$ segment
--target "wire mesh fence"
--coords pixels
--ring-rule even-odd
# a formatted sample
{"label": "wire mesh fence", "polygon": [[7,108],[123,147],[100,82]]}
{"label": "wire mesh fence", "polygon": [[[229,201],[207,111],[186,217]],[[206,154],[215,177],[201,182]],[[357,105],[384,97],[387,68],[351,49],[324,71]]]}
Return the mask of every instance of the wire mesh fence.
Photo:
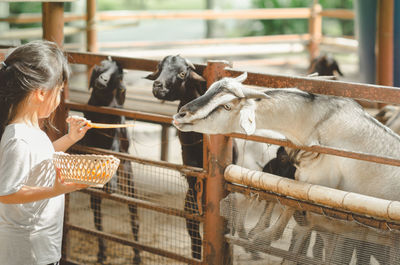
{"label": "wire mesh fence", "polygon": [[[129,163],[131,167],[119,170],[118,173],[105,189],[111,196],[101,196],[102,193],[74,192],[69,196],[68,213],[68,224],[71,228],[67,234],[67,247],[65,251],[68,259],[84,264],[134,264],[141,262],[140,264],[187,264],[183,258],[191,258],[191,241],[186,224],[186,218],[182,216],[184,211],[185,199],[188,188],[186,178],[178,171],[125,160],[121,160],[121,163]],[[129,240],[141,246],[135,247],[128,243],[124,244],[123,240]],[[195,208],[196,200],[192,197],[191,202]],[[141,250],[148,250],[150,247],[153,253]],[[133,203],[129,198],[135,198]],[[160,213],[157,208],[163,209]],[[100,236],[94,236],[100,232]],[[129,182],[126,178],[131,178]],[[128,197],[128,201],[123,200]]]}
{"label": "wire mesh fence", "polygon": [[[237,264],[323,264],[341,265],[346,264],[400,264],[399,237],[399,231],[395,230],[387,231],[369,227],[356,221],[341,220],[331,217],[321,215],[306,211],[300,211],[291,207],[279,204],[278,201],[272,202],[253,195],[248,196],[238,193],[231,193],[221,201],[221,215],[227,219],[229,233],[225,235],[233,250],[232,263]],[[282,231],[276,228],[286,211],[294,210],[294,214]]]}

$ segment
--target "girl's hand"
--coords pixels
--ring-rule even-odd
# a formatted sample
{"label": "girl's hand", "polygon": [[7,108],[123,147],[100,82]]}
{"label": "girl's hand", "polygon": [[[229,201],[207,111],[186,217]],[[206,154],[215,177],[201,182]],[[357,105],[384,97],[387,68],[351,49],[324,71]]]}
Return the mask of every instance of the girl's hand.
{"label": "girl's hand", "polygon": [[90,186],[85,184],[71,183],[65,183],[60,173],[60,169],[58,168],[56,168],[56,176],[53,188],[57,194],[63,194],[71,192],[82,189],[88,188]]}
{"label": "girl's hand", "polygon": [[87,131],[91,127],[87,126],[88,122],[88,120],[83,117],[77,116],[69,116],[66,120],[67,123],[69,123],[69,131],[67,135],[73,142],[76,142],[83,138]]}

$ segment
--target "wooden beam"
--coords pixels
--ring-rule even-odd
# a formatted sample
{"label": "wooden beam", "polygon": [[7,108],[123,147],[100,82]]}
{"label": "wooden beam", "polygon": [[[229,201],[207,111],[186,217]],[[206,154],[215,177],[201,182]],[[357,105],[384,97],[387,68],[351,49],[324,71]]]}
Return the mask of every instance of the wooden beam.
{"label": "wooden beam", "polygon": [[378,13],[377,54],[377,84],[381,85],[392,86],[393,84],[393,38],[394,4],[394,0],[378,0]]}
{"label": "wooden beam", "polygon": [[[64,11],[64,2],[42,2],[42,19],[43,35],[43,39],[55,42],[61,47],[63,46],[64,38],[64,31],[63,33],[64,25],[63,13]],[[68,88],[64,86],[64,90],[61,96],[61,102],[59,106],[54,114],[54,124],[59,131],[51,130],[46,130],[52,142],[67,132],[67,126],[65,121],[67,117],[67,113],[64,102],[66,97],[68,94]]]}

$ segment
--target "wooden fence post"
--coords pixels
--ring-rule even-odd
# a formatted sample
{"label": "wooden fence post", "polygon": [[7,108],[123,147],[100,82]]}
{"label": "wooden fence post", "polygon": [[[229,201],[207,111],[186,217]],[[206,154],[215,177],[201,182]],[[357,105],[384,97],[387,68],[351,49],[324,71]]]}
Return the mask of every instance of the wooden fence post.
{"label": "wooden fence post", "polygon": [[392,86],[393,84],[393,36],[394,38],[393,31],[394,27],[393,23],[394,19],[394,0],[378,0],[378,7],[377,44],[377,84],[381,85]]}
{"label": "wooden fence post", "polygon": [[87,0],[86,2],[87,8],[86,6],[87,11],[86,20],[86,46],[87,44],[86,50],[89,52],[98,52],[97,36],[96,23],[96,0]]}
{"label": "wooden fence post", "polygon": [[[225,221],[220,215],[219,201],[226,196],[224,173],[226,166],[232,163],[232,138],[221,135],[204,135],[204,167],[208,173],[205,186],[205,212],[204,235],[203,244],[204,248],[203,263],[209,265],[232,264],[231,251],[224,237],[225,231]],[[224,76],[224,69],[228,63],[221,61],[209,61],[204,72],[204,77],[206,78],[208,87],[214,82],[218,80]]]}
{"label": "wooden fence post", "polygon": [[311,8],[311,15],[309,19],[309,30],[310,38],[309,47],[310,62],[319,55],[319,46],[321,41],[322,35],[322,18],[321,14],[322,8],[320,4],[318,4],[318,1],[314,0],[314,2]]}
{"label": "wooden fence post", "polygon": [[[64,2],[42,2],[42,15],[43,39],[55,42],[61,47],[63,46],[64,38]],[[65,98],[68,93],[68,89],[69,88],[65,87],[61,97],[61,101],[60,105],[56,111],[54,115],[54,122],[56,127],[59,131],[57,132],[53,130],[46,130],[51,140],[55,140],[64,134],[67,130],[66,122],[65,121],[67,114],[64,104]]]}

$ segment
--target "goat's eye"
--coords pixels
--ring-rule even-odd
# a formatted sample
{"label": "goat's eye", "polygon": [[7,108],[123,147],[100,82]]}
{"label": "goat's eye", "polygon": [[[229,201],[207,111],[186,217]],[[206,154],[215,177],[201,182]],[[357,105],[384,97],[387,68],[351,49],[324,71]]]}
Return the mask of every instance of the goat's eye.
{"label": "goat's eye", "polygon": [[224,108],[229,111],[231,110],[231,106],[228,104],[226,104],[222,106],[224,107]]}
{"label": "goat's eye", "polygon": [[182,71],[184,72],[180,72],[178,75],[178,76],[180,79],[184,79],[186,75],[186,72]]}

